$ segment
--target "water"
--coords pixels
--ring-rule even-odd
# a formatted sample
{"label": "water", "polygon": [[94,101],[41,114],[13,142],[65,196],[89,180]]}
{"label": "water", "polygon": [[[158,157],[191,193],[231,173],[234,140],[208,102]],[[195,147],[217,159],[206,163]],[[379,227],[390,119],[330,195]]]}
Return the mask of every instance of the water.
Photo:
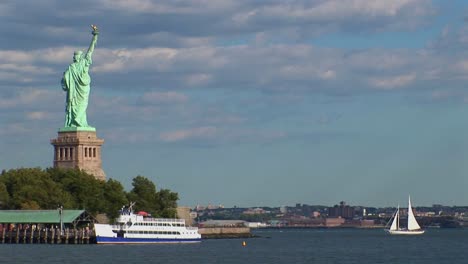
{"label": "water", "polygon": [[[125,264],[162,263],[166,264],[197,263],[209,264],[214,263],[239,263],[243,264],[256,263],[286,263],[290,264],[305,263],[351,263],[369,264],[382,263],[428,264],[435,263],[440,264],[467,263],[468,251],[468,229],[431,229],[421,236],[392,236],[385,234],[383,230],[327,229],[297,229],[293,230],[259,230],[254,232],[262,238],[246,239],[229,239],[207,240],[197,244],[124,245],[14,245],[5,244],[0,246],[0,263],[32,263],[36,264],[69,263],[108,263]],[[246,241],[247,245],[243,248],[242,241]]]}

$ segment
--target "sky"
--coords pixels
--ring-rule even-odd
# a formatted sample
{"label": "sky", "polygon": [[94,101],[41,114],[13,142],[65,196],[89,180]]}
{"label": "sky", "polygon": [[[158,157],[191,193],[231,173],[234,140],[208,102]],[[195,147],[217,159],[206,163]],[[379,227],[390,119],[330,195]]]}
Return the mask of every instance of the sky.
{"label": "sky", "polygon": [[74,1],[48,0],[0,1],[0,170],[26,167],[52,167],[53,148],[50,142],[64,122],[65,96],[60,84],[63,73],[71,62],[74,50],[86,50],[91,40],[91,24],[97,24],[100,33],[90,70],[92,81],[87,115],[89,124],[96,127],[98,137],[105,140],[102,151],[103,168],[108,178],[118,180],[130,191],[133,177],[141,175],[153,181],[158,189],[165,188],[179,193],[179,206],[222,205],[228,207],[281,206],[297,204],[333,205],[345,200],[350,205],[377,206],[394,206],[406,203],[409,194],[414,206],[447,205],[468,205],[468,2],[459,0],[402,0],[382,1],[360,0],[89,0]]}

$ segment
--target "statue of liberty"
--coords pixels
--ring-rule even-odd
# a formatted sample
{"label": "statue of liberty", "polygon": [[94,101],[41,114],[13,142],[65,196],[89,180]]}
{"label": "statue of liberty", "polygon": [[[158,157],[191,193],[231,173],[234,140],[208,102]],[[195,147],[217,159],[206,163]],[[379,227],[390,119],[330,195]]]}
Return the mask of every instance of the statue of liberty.
{"label": "statue of liberty", "polygon": [[73,61],[63,75],[61,82],[63,90],[67,92],[66,99],[66,108],[65,125],[62,131],[73,130],[88,130],[95,131],[95,128],[89,126],[87,122],[86,110],[87,110],[90,88],[91,79],[88,72],[89,68],[92,63],[92,55],[99,34],[97,26],[92,25],[92,41],[85,55],[82,51],[74,51]]}

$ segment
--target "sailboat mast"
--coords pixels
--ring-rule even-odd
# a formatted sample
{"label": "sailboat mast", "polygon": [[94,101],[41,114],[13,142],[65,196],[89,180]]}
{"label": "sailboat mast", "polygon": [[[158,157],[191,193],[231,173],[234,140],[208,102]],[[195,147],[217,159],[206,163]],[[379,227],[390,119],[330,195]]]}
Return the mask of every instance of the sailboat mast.
{"label": "sailboat mast", "polygon": [[398,206],[398,210],[397,213],[398,211],[397,215],[397,219],[396,222],[397,220],[396,224],[397,223],[396,227],[398,231],[400,228],[400,219],[399,208],[399,204]]}

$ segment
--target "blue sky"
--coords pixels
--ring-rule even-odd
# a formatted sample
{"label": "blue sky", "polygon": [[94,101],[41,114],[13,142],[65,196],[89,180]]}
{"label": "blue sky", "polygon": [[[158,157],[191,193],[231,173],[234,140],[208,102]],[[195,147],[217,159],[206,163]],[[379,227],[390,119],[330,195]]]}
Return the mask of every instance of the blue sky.
{"label": "blue sky", "polygon": [[242,0],[190,0],[180,1],[160,0],[26,1],[18,0],[0,3],[0,118],[0,169],[52,166],[53,149],[49,142],[64,122],[65,95],[60,88],[61,75],[72,60],[74,50],[87,48],[91,39],[90,24],[98,24],[100,33],[91,68],[92,85],[88,121],[105,141],[103,149],[103,166],[108,178],[119,180],[129,190],[134,176],[143,175],[154,181],[158,188],[168,188],[179,193],[181,205],[220,204],[227,206],[278,206],[298,203],[332,205],[344,200],[353,205],[384,206],[404,204],[409,193],[416,206],[437,203],[449,205],[467,205],[468,167],[468,89],[468,4],[463,1],[400,0],[386,1],[352,0]]}

